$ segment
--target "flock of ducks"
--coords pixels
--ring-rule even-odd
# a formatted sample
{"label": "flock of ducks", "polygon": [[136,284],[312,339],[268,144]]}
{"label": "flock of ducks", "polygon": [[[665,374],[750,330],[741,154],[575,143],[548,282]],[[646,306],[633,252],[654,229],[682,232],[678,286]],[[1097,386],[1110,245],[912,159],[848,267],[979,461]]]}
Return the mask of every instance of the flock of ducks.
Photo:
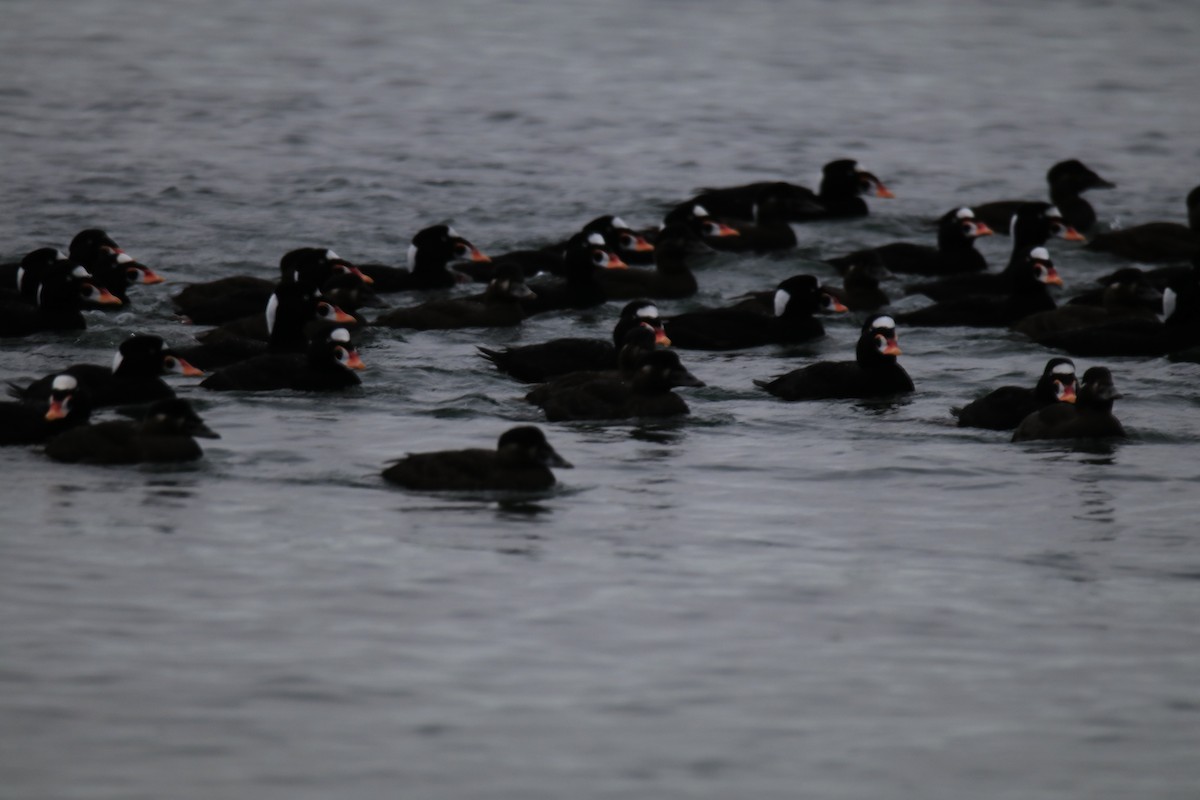
{"label": "flock of ducks", "polygon": [[[122,342],[111,365],[79,364],[8,389],[15,400],[0,403],[0,445],[42,445],[48,457],[64,462],[117,463],[186,461],[202,457],[196,437],[217,437],[163,379],[163,375],[205,376],[199,387],[214,391],[336,391],[359,385],[365,364],[354,345],[355,334],[374,328],[422,330],[509,328],[532,316],[623,304],[609,339],[564,338],[518,347],[477,346],[480,358],[530,388],[525,397],[551,421],[624,419],[688,414],[688,405],[675,389],[705,385],[683,365],[681,351],[721,351],[809,341],[825,335],[821,317],[852,311],[866,314],[852,360],[818,362],[753,383],[781,400],[886,398],[914,391],[914,383],[899,362],[898,326],[1009,327],[1050,348],[1086,357],[1126,355],[1200,361],[1200,186],[1187,195],[1188,224],[1153,222],[1121,230],[1096,231],[1096,213],[1082,193],[1114,186],[1077,160],[1059,162],[1047,174],[1050,202],[1004,201],[951,209],[938,219],[936,244],[894,242],[824,259],[844,280],[833,286],[804,273],[714,307],[661,316],[656,301],[685,299],[698,292],[694,263],[716,252],[767,253],[796,247],[796,230],[812,219],[858,219],[869,213],[864,196],[892,197],[881,180],[848,159],[826,164],[818,191],[786,182],[762,182],[701,191],[667,211],[660,225],[638,231],[616,216],[600,216],[569,237],[541,248],[488,256],[447,225],[432,225],[413,236],[406,267],[351,263],[325,248],[299,248],[281,257],[279,277],[233,276],[187,286],[171,298],[181,320],[211,327],[187,347],[170,347],[158,336],[135,334]],[[122,308],[131,286],[161,283],[163,278],[125,253],[103,230],[89,229],[76,235],[65,254],[53,248],[34,249],[16,264],[0,265],[0,338],[87,328],[83,310]],[[1013,440],[1125,436],[1112,410],[1117,394],[1110,369],[1092,366],[1078,379],[1071,358],[1054,357],[1032,387],[1002,386],[953,411],[959,425],[1012,432]],[[542,490],[555,484],[552,467],[570,467],[535,425],[506,430],[494,448],[411,454],[388,465],[381,476],[392,483],[418,490]],[[1056,237],[1156,269],[1128,266],[1103,277],[1096,289],[1057,303],[1048,287],[1063,285],[1045,244]],[[1013,240],[1006,267],[992,272],[975,246],[977,238],[1006,232]],[[904,314],[889,309],[895,287],[933,302]],[[375,311],[383,294],[417,292],[424,301]],[[140,418],[92,422],[93,411],[114,406]]]}

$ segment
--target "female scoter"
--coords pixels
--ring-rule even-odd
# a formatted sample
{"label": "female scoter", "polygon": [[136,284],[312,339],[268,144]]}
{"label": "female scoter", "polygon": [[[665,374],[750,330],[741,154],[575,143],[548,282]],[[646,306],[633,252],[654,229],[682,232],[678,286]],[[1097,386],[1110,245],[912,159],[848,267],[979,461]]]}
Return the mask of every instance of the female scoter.
{"label": "female scoter", "polygon": [[115,420],[76,427],[52,439],[46,446],[46,454],[56,461],[98,464],[129,464],[145,462],[159,463],[196,460],[204,454],[193,437],[220,438],[208,428],[186,400],[176,398],[159,401],[151,405],[142,421]]}
{"label": "female scoter", "polygon": [[43,403],[21,402],[0,402],[0,445],[18,445],[44,442],[71,428],[87,423],[92,409],[85,392],[80,390],[77,380],[72,375],[60,374],[53,378],[47,401]]}
{"label": "female scoter", "polygon": [[534,426],[521,426],[510,429],[501,435],[495,450],[471,449],[410,454],[398,460],[381,473],[384,480],[411,489],[433,491],[448,490],[471,491],[539,491],[553,487],[557,481],[549,467],[572,467],[547,442],[541,430]]}
{"label": "female scoter", "polygon": [[431,300],[416,306],[393,309],[379,316],[374,322],[375,326],[424,330],[482,327],[509,327],[519,325],[526,316],[522,303],[533,297],[533,293],[524,282],[523,272],[517,265],[502,265],[482,296]]}
{"label": "female scoter", "polygon": [[1006,385],[996,389],[960,408],[952,408],[951,413],[957,418],[958,427],[974,427],[995,430],[1013,430],[1029,415],[1056,402],[1074,403],[1076,399],[1076,375],[1074,363],[1068,358],[1051,358],[1046,364],[1043,373],[1033,388]]}
{"label": "female scoter", "polygon": [[847,255],[825,260],[843,272],[852,264],[874,261],[893,273],[929,275],[933,276],[982,271],[987,269],[986,259],[975,247],[976,238],[993,234],[992,228],[976,219],[971,208],[963,207],[948,212],[938,220],[937,247],[907,242],[896,242],[853,252]]}
{"label": "female scoter", "polygon": [[670,390],[677,387],[705,385],[681,364],[677,353],[671,350],[654,350],[641,357],[628,376],[620,377],[609,376],[541,391],[534,389],[525,397],[528,401],[541,407],[550,421],[580,420],[606,420],[683,415],[690,413],[686,401]]}
{"label": "female scoter", "polygon": [[1099,234],[1086,245],[1085,249],[1112,254],[1127,259],[1140,262],[1158,262],[1185,261],[1200,257],[1200,185],[1190,191],[1186,198],[1188,225],[1171,222],[1152,222]]}
{"label": "female scoter", "polygon": [[1122,426],[1112,413],[1113,401],[1120,396],[1115,389],[1110,371],[1104,367],[1092,367],[1085,372],[1074,404],[1062,403],[1053,403],[1025,417],[1016,429],[1012,438],[1014,442],[1041,439],[1086,438],[1123,438],[1126,434]]}
{"label": "female scoter", "polygon": [[874,316],[865,323],[856,346],[856,361],[820,362],[793,371],[768,381],[754,380],[755,384],[770,393],[785,400],[799,400],[845,398],[868,398],[886,396],[914,391],[914,386],[906,371],[897,362],[896,358],[901,352],[897,343],[895,322],[889,316]]}
{"label": "female scoter", "polygon": [[[1066,224],[1079,231],[1090,231],[1096,223],[1096,214],[1089,202],[1080,196],[1085,190],[1114,188],[1115,184],[1104,179],[1077,159],[1058,162],[1047,171],[1046,178],[1049,188],[1050,202],[1059,209]],[[974,206],[977,217],[999,232],[1006,233],[1012,216],[1020,205],[1029,201],[995,201]]]}

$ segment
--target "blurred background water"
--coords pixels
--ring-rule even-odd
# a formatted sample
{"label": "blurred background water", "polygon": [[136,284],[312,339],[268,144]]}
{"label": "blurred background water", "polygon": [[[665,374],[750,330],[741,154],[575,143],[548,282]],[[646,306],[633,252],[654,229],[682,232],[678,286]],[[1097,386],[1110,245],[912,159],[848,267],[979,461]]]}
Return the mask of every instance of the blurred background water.
{"label": "blurred background water", "polygon": [[[818,358],[848,358],[862,318],[829,320],[825,340],[804,346],[682,356],[707,388],[687,391],[691,418],[646,424],[544,423],[516,385],[474,356],[475,344],[529,343],[569,334],[607,336],[617,303],[589,313],[534,319],[513,330],[367,334],[363,389],[344,395],[212,395],[181,379],[176,386],[222,435],[195,466],[120,469],[55,465],[34,449],[4,448],[0,561],[0,798],[574,798],[581,797],[1195,798],[1200,736],[1200,547],[1196,540],[1199,366],[1156,359],[1110,358],[1130,441],[1103,447],[1009,444],[1007,435],[954,428],[947,410],[1000,383],[1030,383],[1049,353],[1004,330],[901,329],[900,341],[918,392],[900,404],[778,403],[750,383]],[[0,193],[0,250],[7,260],[98,225],[172,283],[136,289],[131,309],[90,316],[85,334],[46,334],[0,343],[0,380],[23,380],[78,361],[104,363],[132,330],[189,341],[167,298],[184,282],[249,272],[269,277],[286,249],[327,245],[349,260],[399,262],[417,229],[446,219],[487,252],[552,242],[604,212],[647,226],[697,187],[779,178],[815,187],[825,161],[856,157],[895,191],[865,219],[804,225],[798,250],[779,257],[718,257],[702,266],[697,298],[663,305],[664,313],[714,303],[802,271],[834,275],[810,259],[896,239],[933,241],[929,220],[960,204],[1045,195],[1044,171],[1056,161],[1078,157],[1118,187],[1090,195],[1104,227],[1182,217],[1200,153],[1195,61],[1200,12],[1190,3],[774,2],[387,2],[23,0],[6,4],[0,46],[4,191]],[[561,488],[535,504],[403,493],[378,480],[383,462],[411,451],[482,446],[516,423],[535,422],[576,469],[559,473]],[[1051,242],[1069,296],[1123,262]],[[997,236],[979,244],[993,267],[1006,262],[1010,240]]]}

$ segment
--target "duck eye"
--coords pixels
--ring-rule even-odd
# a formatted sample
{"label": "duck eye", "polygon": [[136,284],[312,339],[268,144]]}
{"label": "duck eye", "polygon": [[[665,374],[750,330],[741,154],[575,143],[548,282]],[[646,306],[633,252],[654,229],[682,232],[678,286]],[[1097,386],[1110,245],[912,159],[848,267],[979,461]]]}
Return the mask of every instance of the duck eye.
{"label": "duck eye", "polygon": [[608,259],[606,254],[602,251],[596,251],[592,252],[592,262],[598,265],[603,265],[607,263]]}
{"label": "duck eye", "polygon": [[174,370],[177,366],[176,360],[172,357],[165,357],[163,363],[164,368],[168,370]]}
{"label": "duck eye", "polygon": [[634,247],[636,243],[632,235],[626,234],[622,234],[619,238],[620,246],[626,249],[630,249]]}

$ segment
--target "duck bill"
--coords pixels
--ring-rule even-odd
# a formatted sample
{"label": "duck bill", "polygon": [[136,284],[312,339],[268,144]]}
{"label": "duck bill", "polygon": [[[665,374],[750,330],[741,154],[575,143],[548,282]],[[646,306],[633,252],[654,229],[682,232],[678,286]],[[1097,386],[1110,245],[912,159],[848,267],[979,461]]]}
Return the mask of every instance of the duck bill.
{"label": "duck bill", "polygon": [[1077,230],[1071,226],[1068,225],[1063,227],[1059,234],[1060,237],[1068,241],[1074,241],[1081,242],[1086,241],[1086,237]]}
{"label": "duck bill", "polygon": [[721,237],[740,236],[740,231],[726,224],[718,222],[708,222],[705,227],[705,235],[712,237]]}
{"label": "duck bill", "polygon": [[656,346],[669,347],[672,343],[670,339],[663,328],[660,326],[654,329],[655,335],[655,342]]}
{"label": "duck bill", "polygon": [[884,355],[895,356],[901,355],[902,352],[895,338],[890,338],[885,341],[885,346],[881,351]]}
{"label": "duck bill", "polygon": [[143,265],[138,265],[138,270],[140,274],[140,282],[144,285],[152,285],[165,282],[166,279],[149,268]]}
{"label": "duck bill", "polygon": [[119,306],[123,305],[122,301],[108,290],[102,286],[97,286],[93,284],[85,284],[85,286],[89,286],[96,292],[96,296],[88,298],[92,301],[100,305],[110,306]]}
{"label": "duck bill", "polygon": [[188,428],[188,432],[191,436],[196,437],[214,439],[220,439],[220,435],[213,431],[202,423],[197,423]]}
{"label": "duck bill", "polygon": [[370,285],[375,282],[373,278],[360,270],[358,267],[353,266],[349,266],[350,273],[356,276],[366,285]]}
{"label": "duck bill", "polygon": [[1063,388],[1061,393],[1058,398],[1058,401],[1075,404],[1077,397],[1074,384],[1070,385],[1067,385]]}
{"label": "duck bill", "polygon": [[194,366],[184,359],[175,355],[175,366],[171,371],[182,375],[186,377],[202,377],[205,375],[204,371]]}
{"label": "duck bill", "polygon": [[880,198],[889,199],[894,199],[895,197],[894,193],[889,190],[885,185],[878,181],[875,185],[875,196]]}
{"label": "duck bill", "polygon": [[849,308],[832,295],[823,293],[823,306],[825,310],[836,313],[848,312]]}
{"label": "duck bill", "polygon": [[707,385],[691,373],[686,369],[681,369],[671,372],[671,385],[679,387],[704,387]]}
{"label": "duck bill", "polygon": [[60,400],[56,398],[51,398],[50,405],[44,417],[46,421],[54,421],[63,419],[68,416],[70,411],[69,404],[69,397]]}
{"label": "duck bill", "polygon": [[633,242],[625,248],[634,252],[651,252],[655,250],[654,245],[647,241],[643,236],[636,235],[631,237]]}
{"label": "duck bill", "polygon": [[994,235],[994,231],[987,225],[981,221],[977,221],[973,223],[973,228],[972,237],[975,238],[983,236],[987,236]]}
{"label": "duck bill", "polygon": [[513,298],[527,300],[531,300],[537,297],[536,293],[524,283],[510,285],[509,293]]}
{"label": "duck bill", "polygon": [[1063,281],[1061,277],[1053,267],[1050,267],[1046,272],[1043,278],[1043,283],[1048,285],[1061,286],[1063,285]]}
{"label": "duck bill", "polygon": [[368,368],[362,360],[356,350],[350,350],[345,365],[348,369],[357,370],[364,370]]}
{"label": "duck bill", "polygon": [[614,253],[608,251],[608,263],[605,265],[607,269],[627,269],[629,265]]}
{"label": "duck bill", "polygon": [[330,305],[331,320],[340,323],[356,323],[357,321],[355,317],[341,309],[339,306],[331,304]]}
{"label": "duck bill", "polygon": [[540,460],[543,465],[548,467],[573,468],[573,465],[562,457],[552,448],[547,446],[540,454]]}
{"label": "duck bill", "polygon": [[491,263],[491,258],[475,247],[471,247],[468,256],[468,260],[475,263]]}

